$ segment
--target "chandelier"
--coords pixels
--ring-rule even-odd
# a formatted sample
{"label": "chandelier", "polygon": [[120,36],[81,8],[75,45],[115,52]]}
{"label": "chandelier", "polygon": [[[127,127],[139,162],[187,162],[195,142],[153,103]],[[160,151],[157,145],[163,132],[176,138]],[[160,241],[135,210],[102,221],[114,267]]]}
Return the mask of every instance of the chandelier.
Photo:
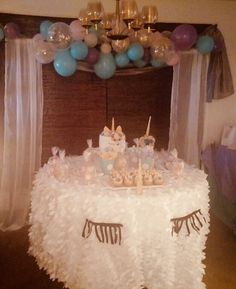
{"label": "chandelier", "polygon": [[121,53],[127,50],[127,49],[131,43],[140,43],[145,48],[149,47],[151,42],[151,32],[155,31],[154,26],[158,19],[158,12],[156,6],[144,6],[140,12],[135,0],[116,0],[116,8],[114,13],[105,13],[103,6],[101,1],[89,1],[87,7],[79,12],[79,16],[78,18],[88,34],[90,28],[94,28],[99,34],[101,31],[100,38],[100,42],[105,43],[110,43],[113,50],[117,53]]}
{"label": "chandelier", "polygon": [[168,65],[173,66],[177,64],[179,60],[179,51],[189,49],[195,44],[201,53],[209,53],[213,49],[214,43],[213,39],[208,36],[204,36],[198,37],[195,27],[189,24],[182,24],[176,27],[172,32],[168,31],[160,32],[156,30],[158,18],[158,11],[156,5],[144,6],[139,10],[135,0],[116,0],[115,13],[107,13],[105,12],[101,1],[92,0],[88,2],[87,7],[79,11],[78,19],[74,20],[69,24],[60,22],[53,23],[47,20],[43,21],[40,26],[40,33],[34,36],[35,55],[37,60],[43,64],[52,62],[57,73],[65,77],[72,75],[78,70],[93,71],[100,79],[110,79],[114,74],[123,73],[131,69],[134,74],[155,68],[159,68]]}

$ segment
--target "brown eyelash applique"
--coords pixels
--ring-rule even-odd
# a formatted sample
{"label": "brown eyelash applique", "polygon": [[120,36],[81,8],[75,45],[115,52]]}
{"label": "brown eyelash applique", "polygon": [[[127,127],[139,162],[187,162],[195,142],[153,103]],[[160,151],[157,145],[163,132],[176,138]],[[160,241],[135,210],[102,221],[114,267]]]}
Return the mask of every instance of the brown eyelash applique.
{"label": "brown eyelash applique", "polygon": [[173,218],[169,221],[173,222],[172,231],[172,237],[174,232],[175,233],[178,235],[183,226],[185,226],[187,230],[188,234],[186,235],[189,236],[190,234],[190,227],[198,233],[203,225],[203,220],[206,224],[206,220],[205,218],[202,214],[200,209],[199,209],[185,216],[178,218]]}
{"label": "brown eyelash applique", "polygon": [[87,238],[91,235],[93,227],[95,229],[95,233],[98,240],[103,243],[106,242],[106,243],[117,244],[121,245],[121,238],[122,240],[121,231],[121,227],[123,227],[123,225],[118,223],[99,223],[91,221],[87,219],[86,219],[82,234],[82,237]]}

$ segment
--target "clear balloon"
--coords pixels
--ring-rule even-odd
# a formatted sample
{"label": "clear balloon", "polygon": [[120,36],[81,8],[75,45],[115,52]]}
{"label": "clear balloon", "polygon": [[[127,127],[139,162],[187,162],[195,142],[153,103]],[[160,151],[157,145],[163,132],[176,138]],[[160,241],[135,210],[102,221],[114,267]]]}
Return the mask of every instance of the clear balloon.
{"label": "clear balloon", "polygon": [[65,77],[71,76],[72,75],[76,72],[77,66],[76,60],[71,56],[69,50],[65,50],[67,51],[62,51],[57,53],[54,60],[54,67],[57,73],[62,76]]}
{"label": "clear balloon", "polygon": [[83,41],[79,40],[77,41],[76,41],[71,44],[70,51],[72,57],[78,60],[82,60],[86,58],[88,54],[88,46]]}
{"label": "clear balloon", "polygon": [[171,39],[173,42],[177,50],[187,50],[189,49],[196,43],[197,39],[197,32],[194,26],[189,24],[180,24],[182,25],[178,25],[174,30],[171,35]]}
{"label": "clear balloon", "polygon": [[44,20],[46,21],[42,21],[40,25],[40,33],[44,39],[47,39],[48,35],[48,31],[49,27],[54,23],[48,20]]}
{"label": "clear balloon", "polygon": [[211,52],[213,50],[214,46],[214,41],[212,37],[205,35],[204,36],[200,36],[198,39],[196,46],[197,50],[202,54],[207,54]]}
{"label": "clear balloon", "polygon": [[56,22],[49,27],[48,32],[48,41],[54,43],[57,47],[59,49],[65,49],[69,47],[72,40],[72,38],[69,25],[65,24],[67,23],[60,22]]}
{"label": "clear balloon", "polygon": [[98,62],[94,65],[94,69],[95,73],[99,78],[103,79],[107,79],[111,78],[114,74],[116,70],[116,66],[114,58],[112,54],[111,53],[109,54],[101,54]]}
{"label": "clear balloon", "polygon": [[119,53],[115,55],[115,60],[116,64],[119,68],[123,68],[127,66],[129,63],[129,59],[126,53]]}
{"label": "clear balloon", "polygon": [[100,53],[96,48],[89,48],[87,58],[86,56],[85,60],[88,64],[95,65],[93,64],[97,63],[98,59],[99,59]]}
{"label": "clear balloon", "polygon": [[71,22],[69,26],[70,26],[71,35],[74,41],[75,40],[83,40],[85,36],[86,32],[86,29],[84,28],[79,20],[75,20]]}
{"label": "clear balloon", "polygon": [[130,43],[135,43],[139,41],[138,39],[138,35],[137,31],[136,31],[131,28],[130,30],[129,28],[127,35],[129,39]]}
{"label": "clear balloon", "polygon": [[112,40],[112,43],[111,44],[114,51],[118,53],[122,53],[125,52],[128,48],[130,43],[129,38],[126,38],[122,40]]}
{"label": "clear balloon", "polygon": [[144,49],[141,44],[137,43],[132,43],[129,47],[127,52],[128,58],[132,61],[136,61],[142,58],[144,54]]}
{"label": "clear balloon", "polygon": [[148,29],[143,29],[139,30],[137,34],[138,34],[137,36],[139,41],[144,48],[150,47],[152,39],[152,34],[153,34],[152,32],[147,30]]}
{"label": "clear balloon", "polygon": [[55,52],[56,52],[55,48],[51,43],[44,41],[39,41],[35,47],[35,57],[39,63],[40,62],[42,64],[46,64],[50,63],[54,60]]}
{"label": "clear balloon", "polygon": [[171,40],[165,37],[163,37],[154,41],[153,42],[150,49],[150,52],[153,59],[160,59],[165,60],[165,56],[167,52],[168,51],[173,50],[173,44]]}
{"label": "clear balloon", "polygon": [[4,27],[4,34],[6,38],[10,39],[14,39],[20,37],[20,31],[19,27],[16,23],[12,22],[7,23]]}

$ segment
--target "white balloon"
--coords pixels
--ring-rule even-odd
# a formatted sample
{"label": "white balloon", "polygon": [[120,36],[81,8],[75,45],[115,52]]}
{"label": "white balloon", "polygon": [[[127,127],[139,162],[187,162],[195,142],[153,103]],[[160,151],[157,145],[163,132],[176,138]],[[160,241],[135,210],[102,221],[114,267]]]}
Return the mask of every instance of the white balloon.
{"label": "white balloon", "polygon": [[93,33],[89,33],[85,35],[84,39],[85,43],[89,46],[87,47],[95,47],[97,45],[98,41],[98,40],[97,36]]}

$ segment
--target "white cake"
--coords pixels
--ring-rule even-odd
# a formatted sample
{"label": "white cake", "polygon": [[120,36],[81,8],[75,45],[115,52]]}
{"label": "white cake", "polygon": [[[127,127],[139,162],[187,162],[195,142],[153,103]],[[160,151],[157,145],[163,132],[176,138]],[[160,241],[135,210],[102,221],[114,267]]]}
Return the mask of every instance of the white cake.
{"label": "white cake", "polygon": [[102,152],[105,151],[112,151],[119,152],[121,153],[125,151],[126,147],[126,139],[125,135],[122,131],[122,130],[121,126],[117,126],[116,130],[111,130],[105,126],[103,131],[99,136],[99,148]]}

